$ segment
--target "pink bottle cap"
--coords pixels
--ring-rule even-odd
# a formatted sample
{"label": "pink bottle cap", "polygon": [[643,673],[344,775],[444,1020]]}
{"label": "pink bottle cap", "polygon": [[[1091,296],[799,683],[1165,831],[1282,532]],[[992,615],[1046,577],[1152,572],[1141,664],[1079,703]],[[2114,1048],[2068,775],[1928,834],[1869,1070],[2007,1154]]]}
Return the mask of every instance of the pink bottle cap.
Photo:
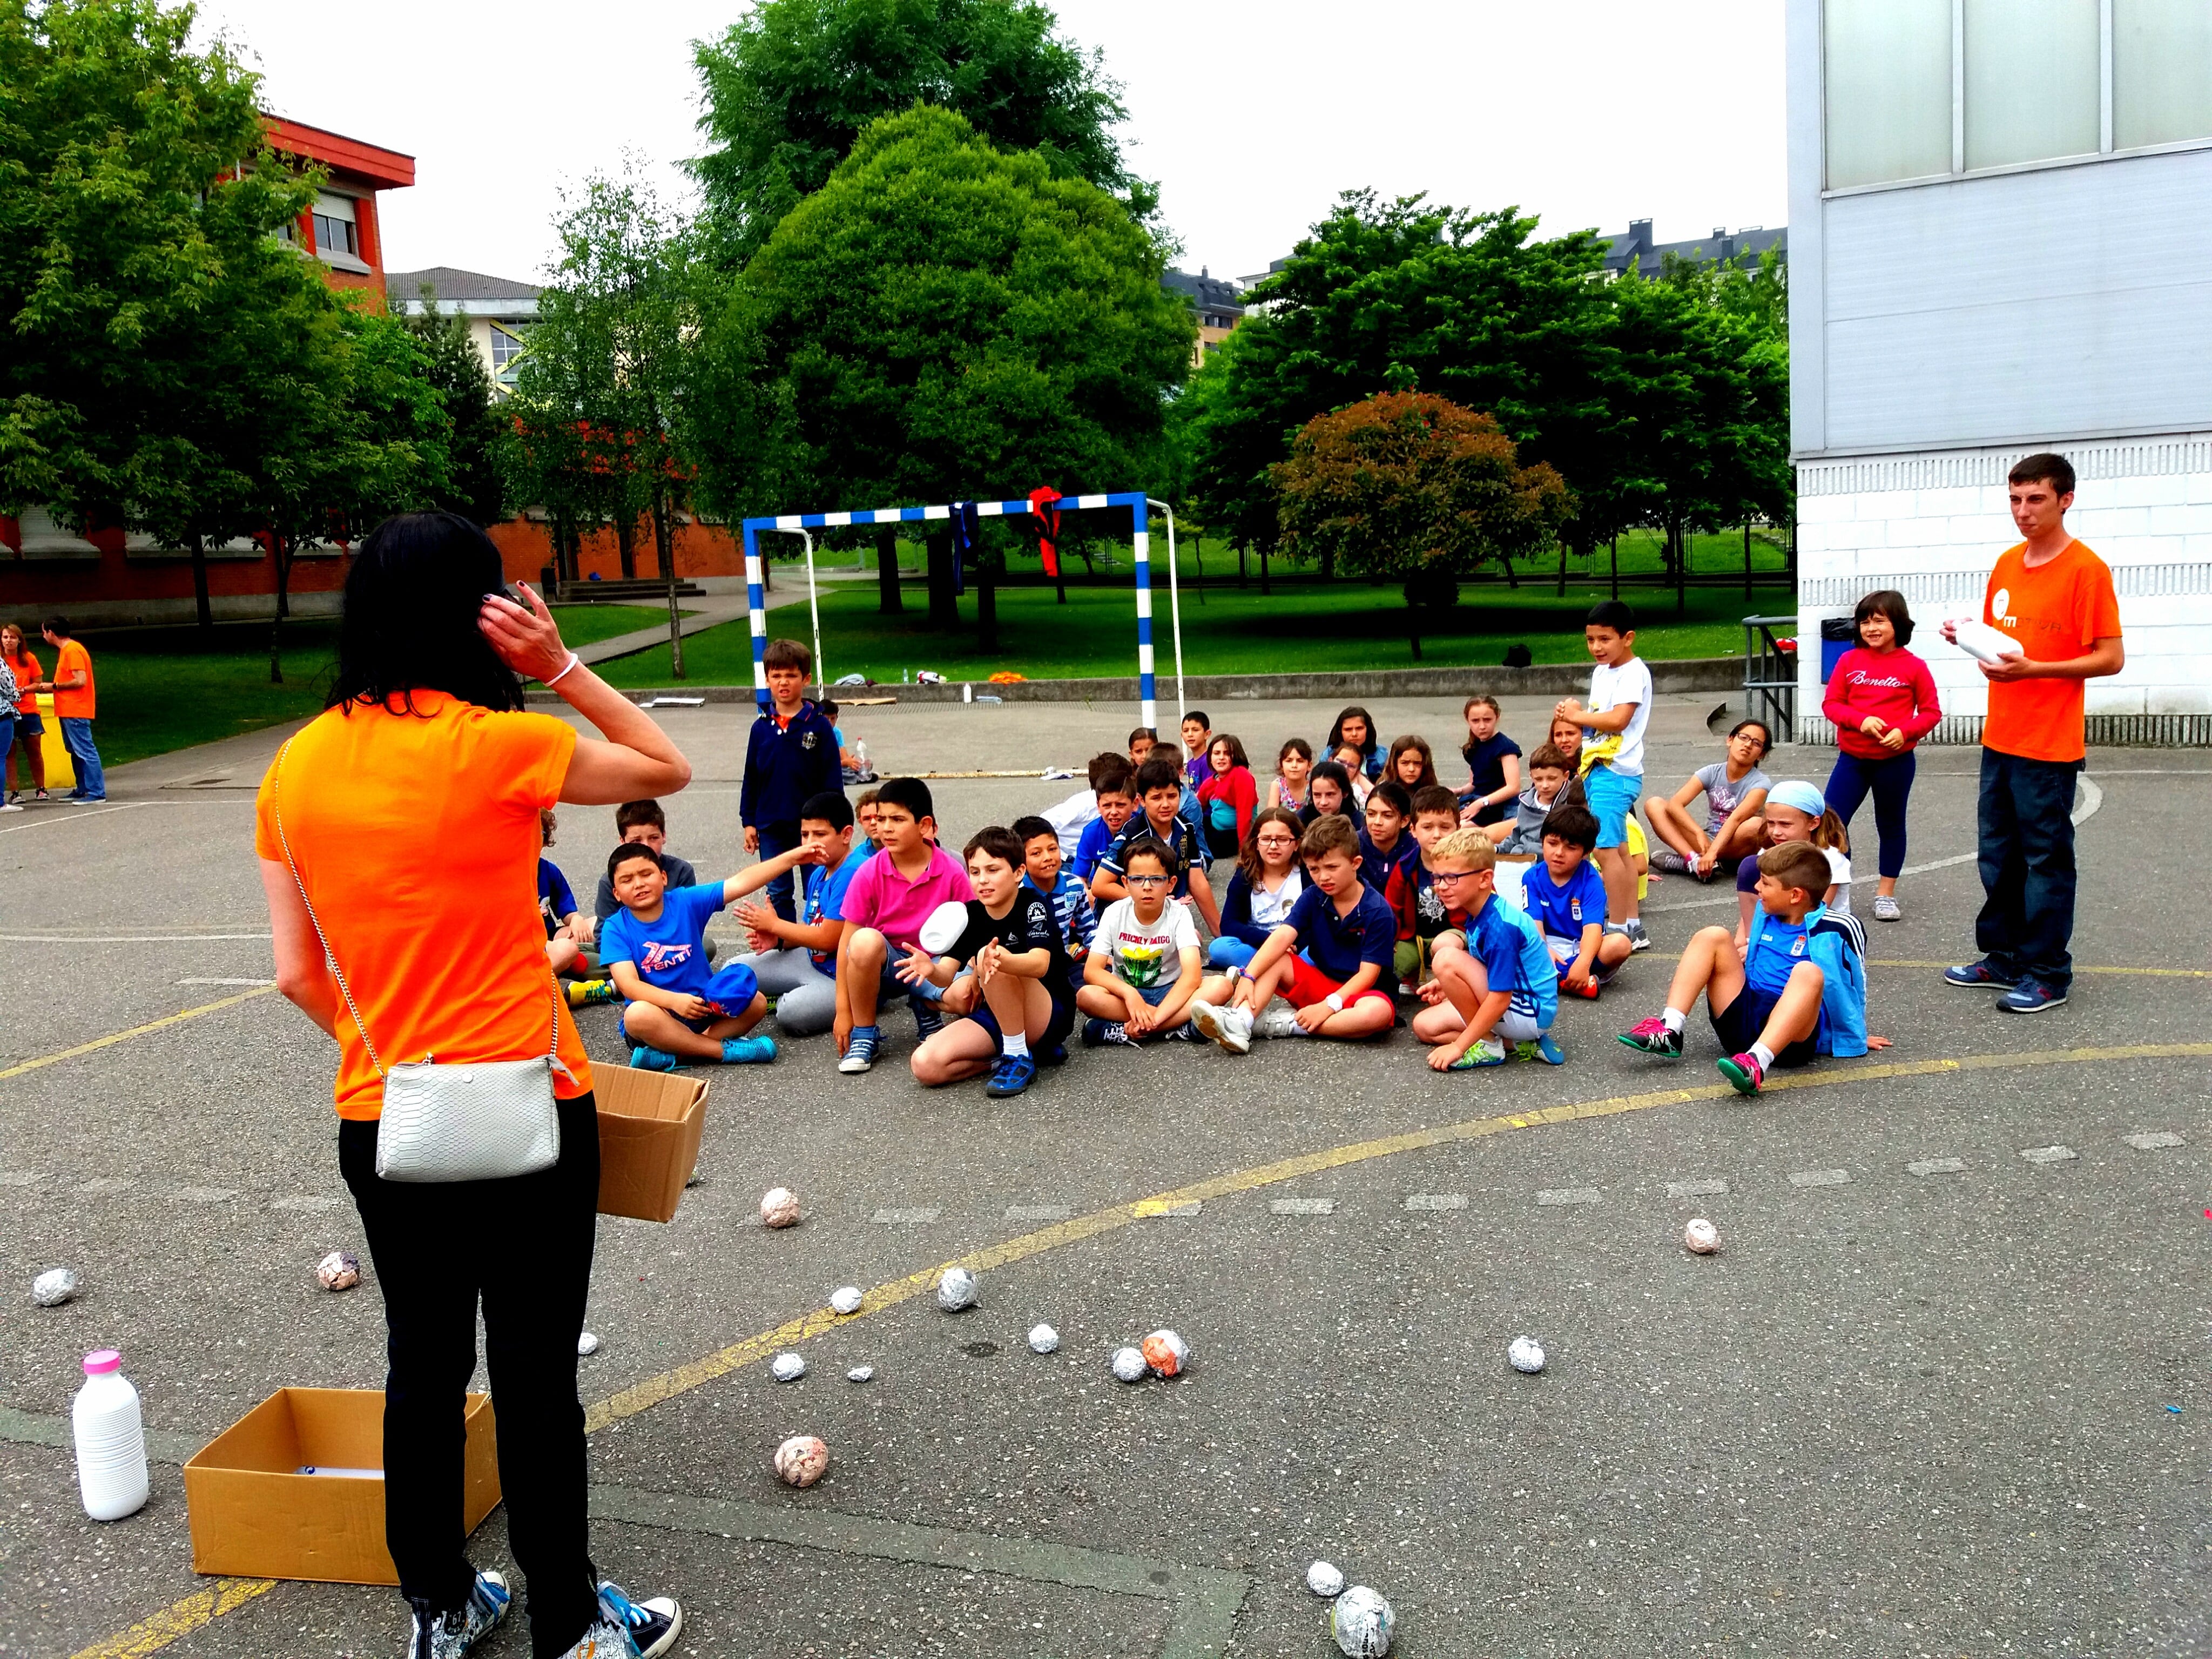
{"label": "pink bottle cap", "polygon": [[104,1349],[87,1354],[82,1362],[82,1368],[87,1375],[104,1375],[119,1370],[123,1358],[118,1350]]}

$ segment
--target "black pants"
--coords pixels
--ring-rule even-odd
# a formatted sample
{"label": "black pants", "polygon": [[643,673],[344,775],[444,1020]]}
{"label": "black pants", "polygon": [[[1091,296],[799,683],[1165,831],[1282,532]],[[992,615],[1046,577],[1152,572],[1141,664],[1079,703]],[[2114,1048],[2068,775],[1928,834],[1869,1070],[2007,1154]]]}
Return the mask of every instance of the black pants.
{"label": "black pants", "polygon": [[2041,762],[1984,749],[1978,809],[1978,867],[1986,897],[1976,923],[1977,945],[1990,963],[2013,977],[2039,981],[2061,993],[2069,989],[2072,973],[2069,948],[2075,906],[2076,870],[2072,810],[2081,762]]}
{"label": "black pants", "polygon": [[496,1425],[499,1471],[514,1559],[526,1577],[536,1659],[558,1659],[596,1618],[596,1576],[588,1550],[584,1418],[577,1391],[578,1354],[594,1244],[599,1162],[594,1097],[559,1102],[562,1156],[552,1169],[503,1181],[396,1184],[374,1175],[375,1122],[344,1121],[339,1135],[340,1170],[356,1201],[386,1310],[389,1365],[384,1428],[387,1541],[404,1594],[444,1611],[460,1606],[474,1581],[463,1528],[465,1389],[476,1365],[476,1323],[481,1297]]}
{"label": "black pants", "polygon": [[1904,870],[1907,848],[1907,805],[1917,768],[1916,753],[1910,750],[1879,760],[1839,752],[1825,789],[1826,802],[1847,828],[1870,791],[1873,794],[1879,843],[1879,873],[1883,878],[1896,879]]}

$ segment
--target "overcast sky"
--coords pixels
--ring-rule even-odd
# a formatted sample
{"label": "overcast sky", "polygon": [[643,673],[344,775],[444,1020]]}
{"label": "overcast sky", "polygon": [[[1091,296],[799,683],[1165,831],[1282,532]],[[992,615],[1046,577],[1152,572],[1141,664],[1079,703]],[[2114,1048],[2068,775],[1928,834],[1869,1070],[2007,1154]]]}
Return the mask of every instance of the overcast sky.
{"label": "overcast sky", "polygon": [[[1083,46],[1102,47],[1132,114],[1122,137],[1137,173],[1162,182],[1165,217],[1185,245],[1187,268],[1244,276],[1284,253],[1345,188],[1367,186],[1480,209],[1516,204],[1555,232],[1652,218],[1662,241],[1785,221],[1782,7],[1769,0],[1576,0],[1543,6],[1487,0],[1272,0],[1260,7],[1203,7],[1161,0],[1058,0],[1063,28]],[[689,43],[725,29],[748,0],[542,0],[520,9],[468,0],[385,0],[363,9],[281,0],[204,0],[200,27],[229,34],[265,75],[265,101],[276,112],[415,155],[418,184],[383,198],[388,270],[448,265],[525,279],[542,276],[562,187],[636,149],[654,163],[672,191],[684,189],[672,165],[698,149],[696,88]]]}

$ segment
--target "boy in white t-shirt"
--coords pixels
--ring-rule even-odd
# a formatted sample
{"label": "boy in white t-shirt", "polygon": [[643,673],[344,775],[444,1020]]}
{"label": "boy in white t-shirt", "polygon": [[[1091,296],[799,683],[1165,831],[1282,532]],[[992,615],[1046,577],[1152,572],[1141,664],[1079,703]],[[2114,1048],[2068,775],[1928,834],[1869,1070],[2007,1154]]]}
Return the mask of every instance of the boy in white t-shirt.
{"label": "boy in white t-shirt", "polygon": [[1081,1039],[1086,1046],[1133,1043],[1156,1036],[1183,1041],[1193,1039],[1186,1007],[1200,982],[1200,941],[1188,907],[1171,897],[1173,854],[1152,837],[1142,836],[1125,846],[1122,872],[1128,896],[1111,901],[1099,916],[1076,1006],[1085,1016]]}
{"label": "boy in white t-shirt", "polygon": [[1634,617],[1630,606],[1619,599],[1605,599],[1594,605],[1586,618],[1585,643],[1595,662],[1588,704],[1569,696],[1556,704],[1555,714],[1577,722],[1585,731],[1589,759],[1583,775],[1584,799],[1600,824],[1595,859],[1607,890],[1607,906],[1636,951],[1649,948],[1650,942],[1638,913],[1638,876],[1628,849],[1629,827],[1644,778],[1644,737],[1654,690],[1649,666],[1634,654]]}

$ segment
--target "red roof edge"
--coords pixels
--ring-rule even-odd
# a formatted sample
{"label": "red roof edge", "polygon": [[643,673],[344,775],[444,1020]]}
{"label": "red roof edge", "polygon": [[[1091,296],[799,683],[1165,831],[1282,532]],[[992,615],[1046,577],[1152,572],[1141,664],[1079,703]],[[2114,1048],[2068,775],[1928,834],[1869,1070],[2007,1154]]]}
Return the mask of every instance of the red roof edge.
{"label": "red roof edge", "polygon": [[270,143],[277,151],[324,164],[335,174],[344,175],[379,189],[410,187],[415,184],[415,157],[313,126],[263,112]]}

